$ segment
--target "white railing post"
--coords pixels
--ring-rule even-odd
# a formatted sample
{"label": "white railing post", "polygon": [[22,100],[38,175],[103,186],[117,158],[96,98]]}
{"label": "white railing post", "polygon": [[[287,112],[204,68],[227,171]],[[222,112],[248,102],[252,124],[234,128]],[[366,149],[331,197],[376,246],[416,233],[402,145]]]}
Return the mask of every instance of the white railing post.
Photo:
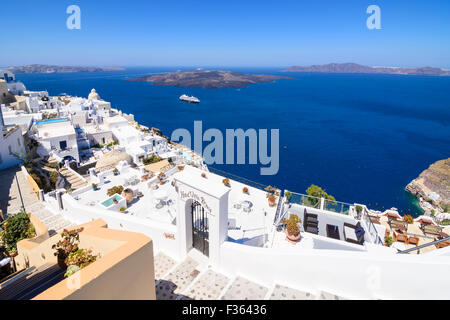
{"label": "white railing post", "polygon": [[325,200],[326,199],[322,197],[320,201],[320,210],[324,210]]}

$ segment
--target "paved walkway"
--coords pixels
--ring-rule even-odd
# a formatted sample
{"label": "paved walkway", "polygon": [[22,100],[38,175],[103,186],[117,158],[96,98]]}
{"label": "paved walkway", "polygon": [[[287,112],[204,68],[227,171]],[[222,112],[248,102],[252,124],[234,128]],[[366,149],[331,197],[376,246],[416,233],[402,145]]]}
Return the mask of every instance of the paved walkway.
{"label": "paved walkway", "polygon": [[321,292],[317,297],[310,293],[297,290],[276,284],[273,288],[268,288],[262,285],[252,282],[245,278],[238,276],[232,279],[211,269],[210,266],[202,271],[199,263],[190,257],[178,263],[173,259],[161,252],[155,255],[155,280],[156,296],[157,300],[249,300],[256,299],[260,300],[264,299],[283,300],[342,299],[342,297],[326,292]]}
{"label": "paved walkway", "polygon": [[17,182],[15,177],[17,174],[17,179],[19,183],[21,193],[25,208],[32,205],[38,201],[36,194],[33,191],[19,167],[13,167],[8,169],[0,171],[0,208],[6,217],[7,213],[13,214],[18,212],[22,206],[22,203]]}

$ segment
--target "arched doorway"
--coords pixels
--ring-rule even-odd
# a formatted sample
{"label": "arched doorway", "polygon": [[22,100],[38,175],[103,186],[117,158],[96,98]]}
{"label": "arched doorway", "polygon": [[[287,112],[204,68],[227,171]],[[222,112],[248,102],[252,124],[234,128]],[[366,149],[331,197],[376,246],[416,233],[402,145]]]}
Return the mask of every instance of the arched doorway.
{"label": "arched doorway", "polygon": [[202,206],[198,201],[193,201],[191,205],[192,223],[192,243],[194,248],[198,250],[206,256],[209,256],[209,227],[208,214]]}

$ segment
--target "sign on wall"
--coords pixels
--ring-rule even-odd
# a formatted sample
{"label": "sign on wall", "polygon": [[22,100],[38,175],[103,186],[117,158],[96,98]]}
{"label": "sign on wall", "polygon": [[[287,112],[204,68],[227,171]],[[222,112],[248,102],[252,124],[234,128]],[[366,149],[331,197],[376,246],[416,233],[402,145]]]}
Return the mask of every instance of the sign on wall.
{"label": "sign on wall", "polygon": [[212,215],[213,216],[211,208],[208,205],[204,197],[198,194],[193,191],[187,191],[180,190],[179,194],[180,194],[181,199],[184,200],[192,199],[198,201],[203,207],[207,212],[207,213]]}

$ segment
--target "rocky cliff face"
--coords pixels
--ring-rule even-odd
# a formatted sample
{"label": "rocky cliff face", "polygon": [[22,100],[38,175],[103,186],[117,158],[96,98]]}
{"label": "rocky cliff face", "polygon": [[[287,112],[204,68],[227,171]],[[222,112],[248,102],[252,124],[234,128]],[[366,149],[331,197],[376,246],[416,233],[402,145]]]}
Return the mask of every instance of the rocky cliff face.
{"label": "rocky cliff face", "polygon": [[406,190],[417,197],[422,202],[428,202],[434,207],[443,211],[447,211],[450,206],[450,159],[440,160],[433,164],[419,175],[420,176],[407,185]]}

